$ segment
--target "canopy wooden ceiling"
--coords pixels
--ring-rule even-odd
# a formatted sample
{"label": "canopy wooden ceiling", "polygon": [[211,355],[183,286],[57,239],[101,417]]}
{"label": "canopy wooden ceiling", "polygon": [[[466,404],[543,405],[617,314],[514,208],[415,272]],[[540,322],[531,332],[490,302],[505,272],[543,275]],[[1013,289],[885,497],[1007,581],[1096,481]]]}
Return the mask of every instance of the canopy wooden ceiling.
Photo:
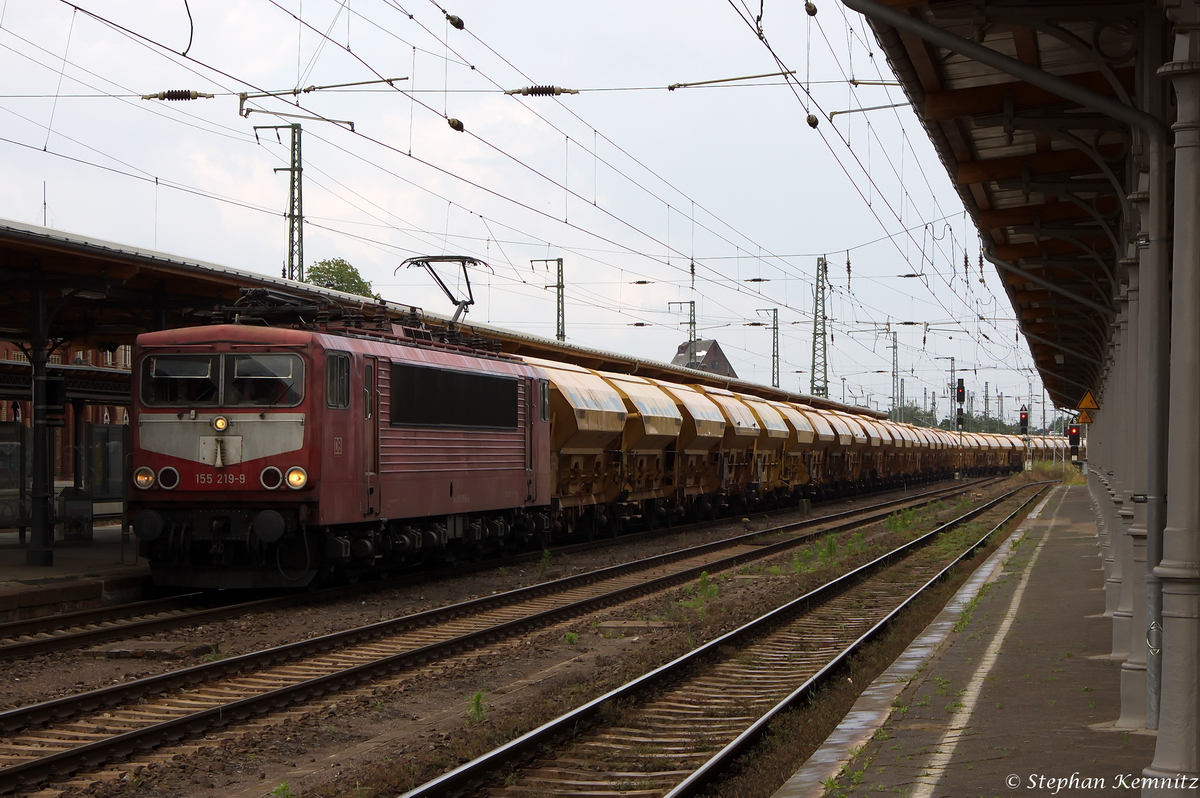
{"label": "canopy wooden ceiling", "polygon": [[[863,2],[845,2],[867,14],[879,42],[979,230],[986,254],[998,271],[1047,390],[1057,405],[1074,407],[1082,394],[1099,386],[1126,266],[1137,261],[1138,203],[1147,199],[1138,167],[1139,134],[1122,122],[929,41],[933,37],[887,24]],[[1100,95],[1139,109],[1161,99],[1153,71],[1161,62],[1162,14],[1154,2],[963,0],[931,2],[880,0],[879,4],[935,28],[986,47]]]}

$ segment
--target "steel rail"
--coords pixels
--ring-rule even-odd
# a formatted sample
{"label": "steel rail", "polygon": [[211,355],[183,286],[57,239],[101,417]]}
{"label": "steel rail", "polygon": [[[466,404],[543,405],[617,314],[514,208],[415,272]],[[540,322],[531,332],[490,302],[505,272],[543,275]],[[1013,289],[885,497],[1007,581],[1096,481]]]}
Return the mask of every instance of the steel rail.
{"label": "steel rail", "polygon": [[983,547],[991,536],[1010,522],[1030,504],[1042,495],[1047,486],[1043,487],[1035,493],[926,582],[922,587],[890,612],[789,695],[774,706],[682,782],[666,794],[663,798],[681,798],[698,794],[717,775],[724,770],[763,734],[772,720],[829,680],[833,674],[854,653],[876,637],[907,607],[927,590],[944,578],[949,571]]}
{"label": "steel rail", "polygon": [[[186,625],[211,622],[250,613],[292,607],[299,603],[317,603],[412,585],[451,574],[462,575],[464,569],[452,567],[434,570],[420,575],[409,574],[375,583],[329,588],[317,593],[273,597],[198,609],[165,617],[132,620],[132,615],[146,615],[181,608],[174,605],[189,597],[194,602],[203,594],[196,593],[111,607],[93,609],[0,625],[0,639],[24,637],[28,639],[0,643],[0,659],[9,659],[164,631]],[[703,528],[706,523],[648,531],[624,536],[612,541],[580,543],[552,549],[552,553],[567,553],[602,548],[617,541],[623,543]],[[810,526],[853,515],[871,508],[889,506],[948,491],[954,493],[983,484],[987,480],[979,480],[972,483],[891,500],[875,505],[817,516],[797,523]],[[526,553],[478,565],[482,569],[496,567],[511,562],[531,561],[536,555]],[[120,624],[67,632],[66,626],[85,626],[129,618]]]}
{"label": "steel rail", "polygon": [[[184,594],[75,611],[53,615],[0,623],[0,640],[13,640],[17,638],[50,633],[71,627],[120,620],[135,616],[183,609],[200,601],[204,594],[194,592]],[[0,644],[0,656],[3,656],[4,646]]]}
{"label": "steel rail", "polygon": [[[651,557],[461,602],[322,636],[157,675],[126,683],[0,712],[0,730],[11,731],[33,724],[69,717],[83,710],[112,706],[128,700],[197,684],[207,680],[239,674],[251,669],[266,667],[379,637],[425,627],[481,611],[535,598],[752,541],[761,536],[811,524],[804,522],[741,535]],[[807,536],[767,545],[722,561],[732,568],[747,560],[768,556],[804,542]],[[714,567],[714,562],[641,583],[638,589],[649,592],[698,575],[701,570]],[[890,513],[876,505],[859,511],[867,516],[818,532],[837,531],[886,517]],[[947,493],[962,491],[962,487],[932,492],[921,500],[927,502]],[[834,521],[853,514],[853,510],[831,516]],[[565,608],[559,608],[542,614],[560,612]]]}
{"label": "steel rail", "polygon": [[[652,579],[605,594],[553,608],[242,699],[0,769],[0,792],[26,788],[47,779],[178,739],[332,692],[349,688],[388,672],[411,666],[648,593],[697,578],[704,570],[720,570],[772,555],[826,533],[873,522],[890,514],[875,507],[860,509],[867,517],[801,536]],[[752,539],[775,530],[765,530],[621,565],[461,603],[334,634],[151,677],[0,713],[0,729],[9,732],[93,711],[113,708],[122,703],[183,688],[224,676],[232,676],[355,643],[460,617],[482,608],[492,608],[651,567]],[[919,501],[911,500],[899,504],[930,502],[943,495],[979,487],[974,484],[931,492]],[[777,527],[781,530],[812,523],[807,521]]]}
{"label": "steel rail", "polygon": [[[868,574],[921,547],[949,529],[972,520],[1030,485],[1026,484],[1013,490],[799,597],[726,634],[719,637],[495,749],[404,794],[400,798],[430,798],[466,790],[478,785],[488,774],[526,759],[541,746],[552,744],[555,739],[572,735],[602,708],[620,699],[629,698],[644,690],[679,677],[683,672],[723,647],[757,634],[800,613],[809,607],[841,592]],[[927,582],[922,591],[934,582],[936,578]],[[848,651],[838,655],[843,661]]]}

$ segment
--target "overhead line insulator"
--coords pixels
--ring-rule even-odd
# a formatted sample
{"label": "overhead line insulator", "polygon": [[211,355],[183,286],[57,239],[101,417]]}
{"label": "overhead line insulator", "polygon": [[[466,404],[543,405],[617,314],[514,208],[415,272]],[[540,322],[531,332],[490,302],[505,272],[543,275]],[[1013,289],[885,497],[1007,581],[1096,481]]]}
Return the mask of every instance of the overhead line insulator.
{"label": "overhead line insulator", "polygon": [[170,90],[152,94],[142,95],[140,99],[149,100],[183,101],[203,98],[213,98],[214,94],[200,92],[193,90]]}
{"label": "overhead line insulator", "polygon": [[511,90],[503,92],[507,95],[538,96],[553,96],[565,94],[579,94],[578,90],[563,88],[563,87],[547,85],[540,85]]}

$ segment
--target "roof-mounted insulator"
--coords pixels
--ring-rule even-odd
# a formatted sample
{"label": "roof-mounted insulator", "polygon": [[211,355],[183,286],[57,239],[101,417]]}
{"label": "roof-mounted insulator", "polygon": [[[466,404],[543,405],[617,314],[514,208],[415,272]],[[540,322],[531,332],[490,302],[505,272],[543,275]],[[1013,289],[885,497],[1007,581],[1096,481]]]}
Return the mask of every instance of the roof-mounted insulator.
{"label": "roof-mounted insulator", "polygon": [[447,14],[446,18],[451,26],[458,30],[464,30],[465,24],[461,18],[452,14]]}
{"label": "roof-mounted insulator", "polygon": [[142,95],[141,99],[146,100],[155,100],[178,101],[195,100],[201,98],[214,98],[213,94],[205,93],[192,90],[170,90],[152,94]]}
{"label": "roof-mounted insulator", "polygon": [[507,95],[538,96],[553,96],[565,94],[579,94],[578,90],[569,89],[556,86],[543,85],[520,88],[522,89],[507,90],[503,93]]}

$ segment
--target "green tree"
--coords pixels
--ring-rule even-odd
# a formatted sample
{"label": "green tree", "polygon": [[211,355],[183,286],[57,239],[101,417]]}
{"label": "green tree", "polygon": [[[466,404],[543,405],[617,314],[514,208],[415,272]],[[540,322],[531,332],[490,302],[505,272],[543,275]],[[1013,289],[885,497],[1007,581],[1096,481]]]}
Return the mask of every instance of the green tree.
{"label": "green tree", "polygon": [[305,276],[308,283],[367,297],[374,296],[371,283],[363,279],[359,272],[352,264],[341,258],[331,258],[316,262],[307,271]]}

